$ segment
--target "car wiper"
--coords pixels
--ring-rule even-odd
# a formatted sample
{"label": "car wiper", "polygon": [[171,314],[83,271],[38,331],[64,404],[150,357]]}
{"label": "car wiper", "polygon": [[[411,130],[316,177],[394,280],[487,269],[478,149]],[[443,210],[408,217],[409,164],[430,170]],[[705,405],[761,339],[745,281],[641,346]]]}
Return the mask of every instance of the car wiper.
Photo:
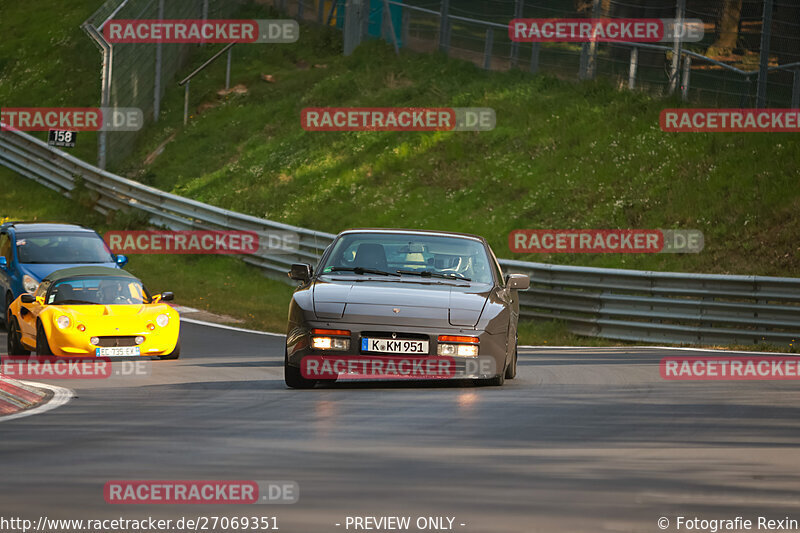
{"label": "car wiper", "polygon": [[450,279],[460,281],[471,281],[471,278],[466,277],[457,275],[453,273],[451,274],[447,274],[438,272],[434,272],[426,270],[397,270],[396,272],[399,274],[403,274],[418,275],[422,277],[434,277],[446,279]]}
{"label": "car wiper", "polygon": [[365,274],[372,274],[390,276],[399,276],[399,274],[389,272],[381,270],[368,268],[358,267],[333,267],[329,272],[351,272],[362,275]]}

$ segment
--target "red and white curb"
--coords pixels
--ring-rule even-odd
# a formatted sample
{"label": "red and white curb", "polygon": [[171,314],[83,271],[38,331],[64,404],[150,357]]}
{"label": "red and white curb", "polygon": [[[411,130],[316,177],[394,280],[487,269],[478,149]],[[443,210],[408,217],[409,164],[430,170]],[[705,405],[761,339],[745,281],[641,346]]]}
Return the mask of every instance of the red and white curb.
{"label": "red and white curb", "polygon": [[14,380],[0,375],[0,422],[11,420],[45,412],[65,404],[72,398],[73,394],[71,390],[61,387],[40,383]]}

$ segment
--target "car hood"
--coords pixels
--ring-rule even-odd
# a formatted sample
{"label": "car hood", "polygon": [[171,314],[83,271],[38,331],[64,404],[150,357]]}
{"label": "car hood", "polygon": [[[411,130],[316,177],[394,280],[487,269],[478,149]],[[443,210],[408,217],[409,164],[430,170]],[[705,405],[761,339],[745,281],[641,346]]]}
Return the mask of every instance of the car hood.
{"label": "car hood", "polygon": [[100,266],[116,268],[118,266],[113,262],[109,262],[105,263],[76,263],[72,264],[58,263],[25,263],[21,264],[23,270],[40,282],[40,281],[53,272],[63,269],[82,266]]}
{"label": "car hood", "polygon": [[353,323],[440,327],[445,326],[476,327],[492,287],[490,284],[460,283],[434,279],[422,281],[406,280],[316,280],[313,289],[314,312],[318,319],[333,319]]}

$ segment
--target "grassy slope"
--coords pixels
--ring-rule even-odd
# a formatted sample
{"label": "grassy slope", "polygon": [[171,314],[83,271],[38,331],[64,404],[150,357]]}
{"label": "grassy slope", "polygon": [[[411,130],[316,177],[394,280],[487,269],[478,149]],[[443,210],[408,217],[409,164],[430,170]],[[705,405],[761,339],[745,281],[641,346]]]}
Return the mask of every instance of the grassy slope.
{"label": "grassy slope", "polygon": [[[640,93],[620,92],[604,82],[574,84],[519,72],[488,73],[467,64],[437,56],[402,55],[396,59],[390,47],[373,41],[346,59],[338,54],[331,35],[308,28],[297,45],[236,47],[232,82],[246,85],[248,94],[217,97],[223,76],[222,61],[192,84],[192,108],[213,104],[182,127],[182,90],[169,88],[164,121],[147,132],[136,156],[119,170],[157,187],[249,214],[331,232],[358,226],[394,226],[467,231],[485,235],[500,256],[572,264],[661,270],[776,275],[795,275],[800,265],[800,216],[800,151],[796,137],[786,134],[663,134],[658,127],[659,110],[672,104]],[[515,256],[508,248],[507,233],[516,228],[698,228],[706,233],[706,250],[700,254]],[[306,106],[444,106],[489,106],[496,109],[498,126],[493,132],[401,133],[312,133],[301,130],[298,113]],[[174,132],[177,136],[151,166],[141,165],[140,160]],[[296,62],[323,63],[327,68],[297,68]],[[260,74],[274,74],[277,83],[261,82]]]}

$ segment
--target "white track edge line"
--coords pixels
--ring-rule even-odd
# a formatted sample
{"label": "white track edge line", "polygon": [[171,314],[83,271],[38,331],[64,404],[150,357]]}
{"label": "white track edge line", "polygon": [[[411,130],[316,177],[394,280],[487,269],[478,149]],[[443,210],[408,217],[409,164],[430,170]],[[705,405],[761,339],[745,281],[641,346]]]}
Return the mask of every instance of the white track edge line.
{"label": "white track edge line", "polygon": [[683,347],[657,346],[641,345],[643,346],[610,346],[606,347],[576,346],[558,346],[536,345],[520,345],[519,348],[534,349],[558,349],[581,350],[619,350],[642,349],[676,350],[685,351],[708,352],[726,354],[741,354],[760,355],[783,356],[792,356],[797,354],[782,352],[757,352],[733,350]]}
{"label": "white track edge line", "polygon": [[212,327],[234,331],[263,335],[281,337],[285,337],[285,335],[276,333],[260,331],[214,323],[190,318],[180,317],[180,321],[203,326]]}
{"label": "white track edge line", "polygon": [[47,389],[53,392],[53,397],[45,403],[36,407],[8,415],[0,417],[0,423],[29,416],[43,413],[64,405],[68,403],[75,394],[72,390],[58,386],[41,383],[25,381],[20,381],[21,383],[39,388]]}

